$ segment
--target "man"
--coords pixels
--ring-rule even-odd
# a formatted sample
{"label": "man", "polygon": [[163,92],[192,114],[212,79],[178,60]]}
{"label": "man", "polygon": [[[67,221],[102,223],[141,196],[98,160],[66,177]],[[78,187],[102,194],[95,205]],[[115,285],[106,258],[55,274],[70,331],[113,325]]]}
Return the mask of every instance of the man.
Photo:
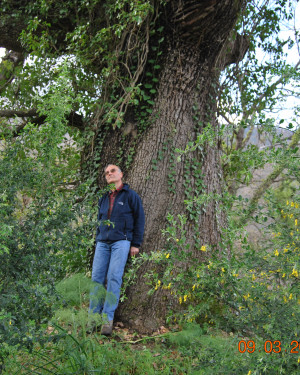
{"label": "man", "polygon": [[[90,312],[95,313],[102,314],[107,321],[102,327],[101,334],[106,335],[111,335],[113,327],[113,320],[115,311],[118,305],[123,274],[129,253],[132,257],[139,253],[139,248],[142,242],[144,231],[145,217],[141,199],[136,192],[129,188],[129,185],[122,182],[123,174],[120,168],[115,165],[107,165],[104,170],[105,177],[108,184],[114,184],[115,188],[101,197],[98,204],[98,221],[101,223],[97,229],[96,240],[96,247],[93,264],[92,273],[92,280],[98,284],[91,295],[90,308]],[[107,291],[105,300],[96,297],[98,288],[105,285],[105,280],[107,280]]]}

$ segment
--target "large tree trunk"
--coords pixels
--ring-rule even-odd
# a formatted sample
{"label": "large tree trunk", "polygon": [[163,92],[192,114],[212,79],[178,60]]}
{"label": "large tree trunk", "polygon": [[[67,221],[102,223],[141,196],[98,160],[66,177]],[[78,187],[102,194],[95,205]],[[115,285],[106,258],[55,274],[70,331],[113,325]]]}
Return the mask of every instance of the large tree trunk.
{"label": "large tree trunk", "polygon": [[[133,164],[128,174],[128,182],[143,198],[146,216],[146,225],[145,238],[142,250],[147,252],[160,250],[165,247],[165,239],[160,231],[165,227],[167,213],[178,214],[188,213],[184,203],[185,199],[195,197],[201,183],[201,177],[196,179],[195,174],[203,175],[202,184],[204,186],[203,193],[221,193],[222,181],[217,138],[213,147],[206,146],[203,155],[199,150],[189,153],[179,162],[172,163],[176,157],[175,148],[185,149],[188,142],[195,140],[198,132],[209,122],[215,125],[215,119],[211,113],[208,120],[205,115],[213,109],[207,105],[213,90],[211,85],[214,80],[214,74],[205,63],[199,61],[199,51],[185,47],[171,50],[167,58],[164,71],[161,78],[159,93],[157,100],[156,113],[161,114],[139,144]],[[128,291],[129,295],[128,301],[120,309],[122,319],[132,323],[140,329],[150,330],[155,329],[166,315],[167,304],[165,300],[161,298],[162,291],[157,291],[150,299],[147,294],[147,290],[143,276],[153,266],[150,262],[140,272],[137,283]],[[187,243],[191,245],[193,256],[192,263],[196,258],[199,262],[203,253],[195,245],[194,235],[197,233],[199,244],[217,245],[220,240],[221,227],[225,224],[224,217],[217,220],[216,202],[212,200],[198,216],[197,221],[189,220],[186,230]],[[175,178],[173,185],[174,191],[170,191],[169,175],[172,171]],[[152,160],[157,160],[159,154],[163,154],[163,159],[156,164],[157,169],[153,169]],[[199,119],[195,122],[195,106],[199,108]],[[191,167],[198,164],[196,171]],[[167,150],[163,149],[167,144]]]}
{"label": "large tree trunk", "polygon": [[[236,19],[242,1],[223,1],[171,1],[168,5],[166,15],[168,22],[166,33],[167,44],[163,61],[151,124],[137,141],[131,136],[124,141],[124,131],[102,131],[93,147],[97,148],[101,142],[101,156],[100,171],[107,162],[114,162],[122,144],[135,146],[134,161],[125,173],[126,181],[142,196],[146,217],[146,227],[144,241],[141,251],[148,252],[164,249],[165,241],[161,231],[166,225],[167,212],[174,214],[184,213],[189,214],[184,203],[184,199],[196,197],[198,193],[203,193],[222,194],[223,181],[220,160],[216,113],[216,94],[215,89],[220,70],[225,63],[223,47]],[[172,304],[172,308],[176,309],[176,301],[172,301],[163,291],[158,290],[150,298],[144,276],[154,265],[150,262],[140,268],[136,283],[127,291],[128,299],[118,308],[118,315],[125,322],[142,332],[151,332],[164,322],[168,305]],[[189,220],[186,230],[187,243],[191,245],[192,254],[191,263],[203,261],[203,252],[199,251],[201,244],[209,245],[218,251],[222,227],[226,226],[226,218],[219,206],[219,201],[211,200],[197,212],[197,218]],[[209,123],[215,131],[214,144],[205,144],[202,150],[198,149],[183,156],[181,162],[176,162],[175,148],[184,149],[189,141],[194,141]],[[132,124],[132,119],[129,127],[138,128],[138,124]],[[127,155],[125,146],[123,167]]]}

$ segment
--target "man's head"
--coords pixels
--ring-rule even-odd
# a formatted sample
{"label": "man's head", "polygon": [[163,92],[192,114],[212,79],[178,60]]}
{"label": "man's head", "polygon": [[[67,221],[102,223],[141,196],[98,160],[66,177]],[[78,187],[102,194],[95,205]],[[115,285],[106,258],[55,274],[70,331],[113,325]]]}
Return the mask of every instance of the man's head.
{"label": "man's head", "polygon": [[110,184],[114,183],[117,189],[118,188],[122,185],[122,180],[123,174],[121,170],[118,166],[112,164],[108,164],[104,169],[104,173],[107,183]]}

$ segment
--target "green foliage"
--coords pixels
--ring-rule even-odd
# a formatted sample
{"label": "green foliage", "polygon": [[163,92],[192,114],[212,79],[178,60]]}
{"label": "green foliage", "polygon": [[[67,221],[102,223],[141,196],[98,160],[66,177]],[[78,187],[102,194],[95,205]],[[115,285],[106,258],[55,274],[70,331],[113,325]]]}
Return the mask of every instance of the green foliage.
{"label": "green foliage", "polygon": [[[294,15],[294,10],[297,5],[297,1],[288,1],[276,0],[271,2],[257,1],[248,1],[236,27],[236,32],[242,35],[246,35],[249,41],[249,48],[245,58],[237,65],[232,65],[227,68],[225,81],[223,83],[222,87],[224,95],[220,97],[228,103],[223,107],[228,109],[227,115],[242,116],[244,123],[249,124],[253,111],[257,111],[258,116],[257,120],[259,119],[261,110],[270,109],[274,109],[278,105],[280,101],[285,102],[286,98],[282,91],[278,96],[277,94],[282,87],[279,83],[282,84],[290,83],[290,88],[294,87],[297,91],[296,82],[298,74],[293,65],[287,61],[287,54],[297,42],[296,37],[293,41],[293,33],[291,21]],[[283,32],[290,26],[292,32],[288,33]],[[229,92],[234,95],[229,96]],[[279,82],[275,81],[280,78]],[[234,37],[238,37],[236,33]],[[259,56],[263,56],[260,60]]]}
{"label": "green foliage", "polygon": [[[176,218],[171,215],[167,216],[170,224],[164,231],[167,243],[166,248],[157,253],[152,253],[150,260],[160,264],[160,271],[149,275],[152,286],[151,294],[161,290],[170,295],[174,312],[169,314],[169,322],[196,322],[203,327],[215,327],[232,334],[242,335],[262,345],[269,340],[273,343],[278,339],[282,344],[282,349],[275,359],[273,354],[272,358],[265,353],[256,351],[254,355],[247,358],[249,369],[258,374],[264,369],[274,373],[296,373],[298,357],[290,353],[292,340],[297,342],[299,335],[300,304],[299,273],[299,196],[298,192],[286,202],[270,192],[268,196],[269,210],[265,215],[274,218],[266,230],[264,242],[256,250],[248,241],[246,236],[239,234],[234,220],[230,220],[230,226],[224,231],[222,243],[219,245],[221,250],[218,254],[206,244],[199,244],[197,257],[191,265],[188,261],[192,250],[186,245],[185,230],[187,218],[181,215]],[[179,337],[178,344],[183,345],[190,340],[194,333],[192,328],[187,334]],[[227,255],[231,247],[231,256]]]}
{"label": "green foliage", "polygon": [[90,202],[76,203],[77,194],[83,193],[89,187],[82,185],[77,189],[74,182],[78,177],[79,158],[78,151],[80,144],[76,143],[78,132],[70,130],[67,135],[66,122],[66,115],[70,113],[72,106],[76,100],[68,88],[68,69],[63,64],[59,70],[59,76],[55,85],[50,88],[43,98],[37,97],[36,103],[39,113],[45,116],[45,121],[38,127],[28,122],[19,137],[14,138],[8,122],[2,121],[1,126],[2,140],[0,154],[0,218],[2,225],[0,234],[1,238],[0,260],[1,295],[0,299],[1,309],[1,342],[31,346],[36,334],[42,330],[54,311],[58,297],[54,284],[67,273],[85,269],[87,262],[87,251],[93,244],[91,233],[95,226],[95,213],[90,208]]}
{"label": "green foliage", "polygon": [[125,270],[123,277],[122,288],[121,286],[120,302],[124,302],[127,298],[126,294],[127,288],[134,285],[137,279],[138,272],[141,266],[143,266],[148,258],[146,254],[141,254],[137,257],[130,257],[126,265]]}
{"label": "green foliage", "polygon": [[59,282],[56,286],[58,293],[62,296],[64,300],[68,305],[79,306],[83,303],[88,303],[90,290],[94,285],[90,278],[88,278],[81,274],[76,274],[71,277],[66,278]]}
{"label": "green foliage", "polygon": [[62,308],[56,310],[54,322],[58,322],[59,324],[70,325],[77,331],[79,329],[83,330],[82,333],[84,333],[88,326],[96,322],[99,325],[102,321],[102,317],[98,314],[88,314],[88,307],[90,299],[96,299],[97,301],[100,299],[113,303],[116,297],[111,293],[106,292],[105,288],[82,274],[75,274],[62,280],[56,285],[56,289],[60,297],[62,304]]}
{"label": "green foliage", "polygon": [[[98,314],[89,314],[88,307],[90,298],[97,298],[97,300],[101,299],[110,298],[107,294],[105,288],[100,286],[92,281],[91,279],[82,274],[75,274],[62,280],[56,284],[56,289],[60,297],[61,305],[56,311],[51,323],[52,331],[58,325],[61,327],[65,327],[65,329],[72,330],[73,334],[80,335],[80,337],[86,337],[86,331],[92,327],[100,327],[102,322],[102,316]],[[95,290],[95,286],[97,286],[97,291]],[[91,292],[93,292],[93,296],[91,296]]]}
{"label": "green foliage", "polygon": [[[289,151],[276,131],[281,126],[287,126],[291,129],[298,127],[284,112],[287,108],[286,103],[293,102],[299,95],[299,73],[296,47],[297,43],[297,31],[293,24],[294,11],[297,6],[297,1],[276,0],[269,2],[259,1],[249,1],[241,14],[235,30],[231,37],[230,43],[242,41],[249,45],[244,58],[236,63],[228,66],[221,75],[219,91],[218,111],[224,132],[223,143],[223,163],[226,181],[231,192],[235,193],[238,187],[244,183],[249,184],[252,180],[254,171],[270,161],[279,165],[287,160]],[[254,149],[248,142],[254,130],[258,133],[259,138],[269,138],[274,146],[259,151]],[[291,114],[294,110],[296,116],[296,108],[290,108]]]}
{"label": "green foliage", "polygon": [[[76,58],[76,65],[81,66],[83,75],[78,72],[78,67],[74,72],[72,80],[73,84],[83,95],[87,90],[97,97],[97,103],[98,111],[104,116],[105,122],[119,128],[122,124],[128,105],[138,105],[140,93],[138,81],[147,57],[147,49],[143,45],[148,43],[149,23],[153,16],[153,6],[150,1],[140,2],[119,1],[115,2],[107,1],[101,4],[97,1],[76,3],[70,1],[65,2],[63,8],[54,1],[51,5],[43,1],[30,3],[26,7],[28,14],[28,27],[22,34],[22,41],[32,53],[40,57],[44,55],[57,55],[65,53]],[[63,30],[55,27],[56,23],[62,22],[67,16],[71,23],[69,30]],[[65,31],[65,43],[59,51],[55,42]],[[97,92],[93,87],[98,79],[102,89]],[[128,48],[124,48],[124,38],[126,34],[129,43]],[[49,21],[49,11],[51,15],[52,24]],[[95,86],[99,88],[99,84]]]}

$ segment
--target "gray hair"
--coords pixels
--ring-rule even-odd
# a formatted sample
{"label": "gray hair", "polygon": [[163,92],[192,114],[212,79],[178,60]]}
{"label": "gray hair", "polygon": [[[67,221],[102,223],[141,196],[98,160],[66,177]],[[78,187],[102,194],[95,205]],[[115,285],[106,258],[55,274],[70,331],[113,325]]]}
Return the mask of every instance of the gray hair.
{"label": "gray hair", "polygon": [[117,165],[113,164],[109,163],[111,164],[107,164],[104,169],[104,173],[108,167],[114,165],[112,166],[116,166],[119,171],[122,172],[121,168]]}

